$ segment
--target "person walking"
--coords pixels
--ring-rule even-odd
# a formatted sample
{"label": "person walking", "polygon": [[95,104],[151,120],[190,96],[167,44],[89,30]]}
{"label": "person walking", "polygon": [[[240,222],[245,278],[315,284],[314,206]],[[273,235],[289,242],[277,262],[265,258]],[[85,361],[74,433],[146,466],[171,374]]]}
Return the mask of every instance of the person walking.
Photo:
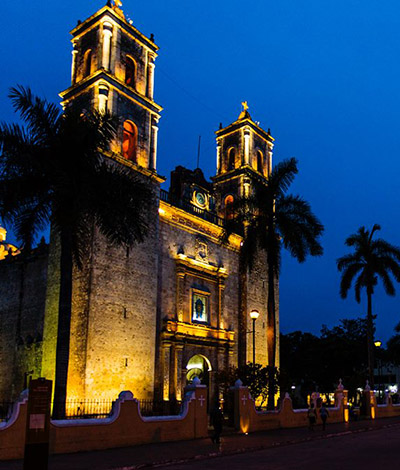
{"label": "person walking", "polygon": [[322,429],[325,430],[327,418],[329,417],[329,412],[324,403],[322,403],[320,410],[320,415],[322,422]]}
{"label": "person walking", "polygon": [[211,412],[210,419],[211,417],[211,425],[212,425],[214,429],[214,433],[211,438],[212,442],[215,443],[220,444],[220,436],[222,432],[223,427],[223,423],[224,417],[221,409],[218,402],[217,401],[216,405]]}
{"label": "person walking", "polygon": [[317,414],[316,416],[316,411],[313,403],[311,403],[307,414],[309,422],[309,430],[312,431],[314,430],[314,426],[316,422]]}

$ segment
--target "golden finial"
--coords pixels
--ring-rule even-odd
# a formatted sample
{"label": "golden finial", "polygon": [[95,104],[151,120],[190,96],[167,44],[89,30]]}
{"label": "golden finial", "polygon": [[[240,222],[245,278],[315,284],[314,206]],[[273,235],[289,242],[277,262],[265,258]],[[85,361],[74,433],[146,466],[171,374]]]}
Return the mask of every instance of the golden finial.
{"label": "golden finial", "polygon": [[[121,7],[122,7],[122,0],[113,0],[113,3],[112,8],[120,17],[125,19],[125,17]],[[110,2],[110,6],[111,4],[110,0],[108,0]]]}
{"label": "golden finial", "polygon": [[244,112],[248,111],[249,108],[248,103],[249,102],[245,101],[241,103],[243,107],[243,111],[246,111]]}

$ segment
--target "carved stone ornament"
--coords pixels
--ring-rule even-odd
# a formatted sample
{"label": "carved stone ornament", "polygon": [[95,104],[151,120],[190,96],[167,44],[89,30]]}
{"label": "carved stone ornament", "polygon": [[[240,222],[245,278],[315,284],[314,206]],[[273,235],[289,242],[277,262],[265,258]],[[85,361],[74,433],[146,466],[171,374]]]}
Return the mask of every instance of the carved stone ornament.
{"label": "carved stone ornament", "polygon": [[197,261],[201,261],[207,263],[208,263],[208,247],[207,243],[204,239],[200,238],[196,238],[195,247],[195,258]]}

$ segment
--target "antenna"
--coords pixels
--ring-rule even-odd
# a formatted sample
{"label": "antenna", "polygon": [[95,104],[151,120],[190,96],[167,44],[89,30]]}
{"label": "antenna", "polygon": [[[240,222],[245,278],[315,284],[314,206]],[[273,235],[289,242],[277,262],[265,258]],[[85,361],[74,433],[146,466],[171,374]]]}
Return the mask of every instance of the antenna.
{"label": "antenna", "polygon": [[199,168],[200,155],[201,145],[201,135],[199,136],[198,147],[197,164],[197,168]]}

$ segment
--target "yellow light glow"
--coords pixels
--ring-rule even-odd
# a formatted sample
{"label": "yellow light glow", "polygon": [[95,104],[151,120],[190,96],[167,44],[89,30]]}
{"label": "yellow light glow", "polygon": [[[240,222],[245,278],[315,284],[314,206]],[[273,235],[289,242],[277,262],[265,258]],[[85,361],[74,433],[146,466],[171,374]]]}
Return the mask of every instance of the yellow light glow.
{"label": "yellow light glow", "polygon": [[255,309],[253,309],[250,313],[250,315],[251,319],[256,320],[258,319],[259,315],[259,311]]}
{"label": "yellow light glow", "polygon": [[382,344],[382,342],[378,340],[374,342],[375,347],[380,348]]}
{"label": "yellow light glow", "polygon": [[371,419],[373,419],[374,420],[376,416],[375,407],[373,406],[371,406]]}

